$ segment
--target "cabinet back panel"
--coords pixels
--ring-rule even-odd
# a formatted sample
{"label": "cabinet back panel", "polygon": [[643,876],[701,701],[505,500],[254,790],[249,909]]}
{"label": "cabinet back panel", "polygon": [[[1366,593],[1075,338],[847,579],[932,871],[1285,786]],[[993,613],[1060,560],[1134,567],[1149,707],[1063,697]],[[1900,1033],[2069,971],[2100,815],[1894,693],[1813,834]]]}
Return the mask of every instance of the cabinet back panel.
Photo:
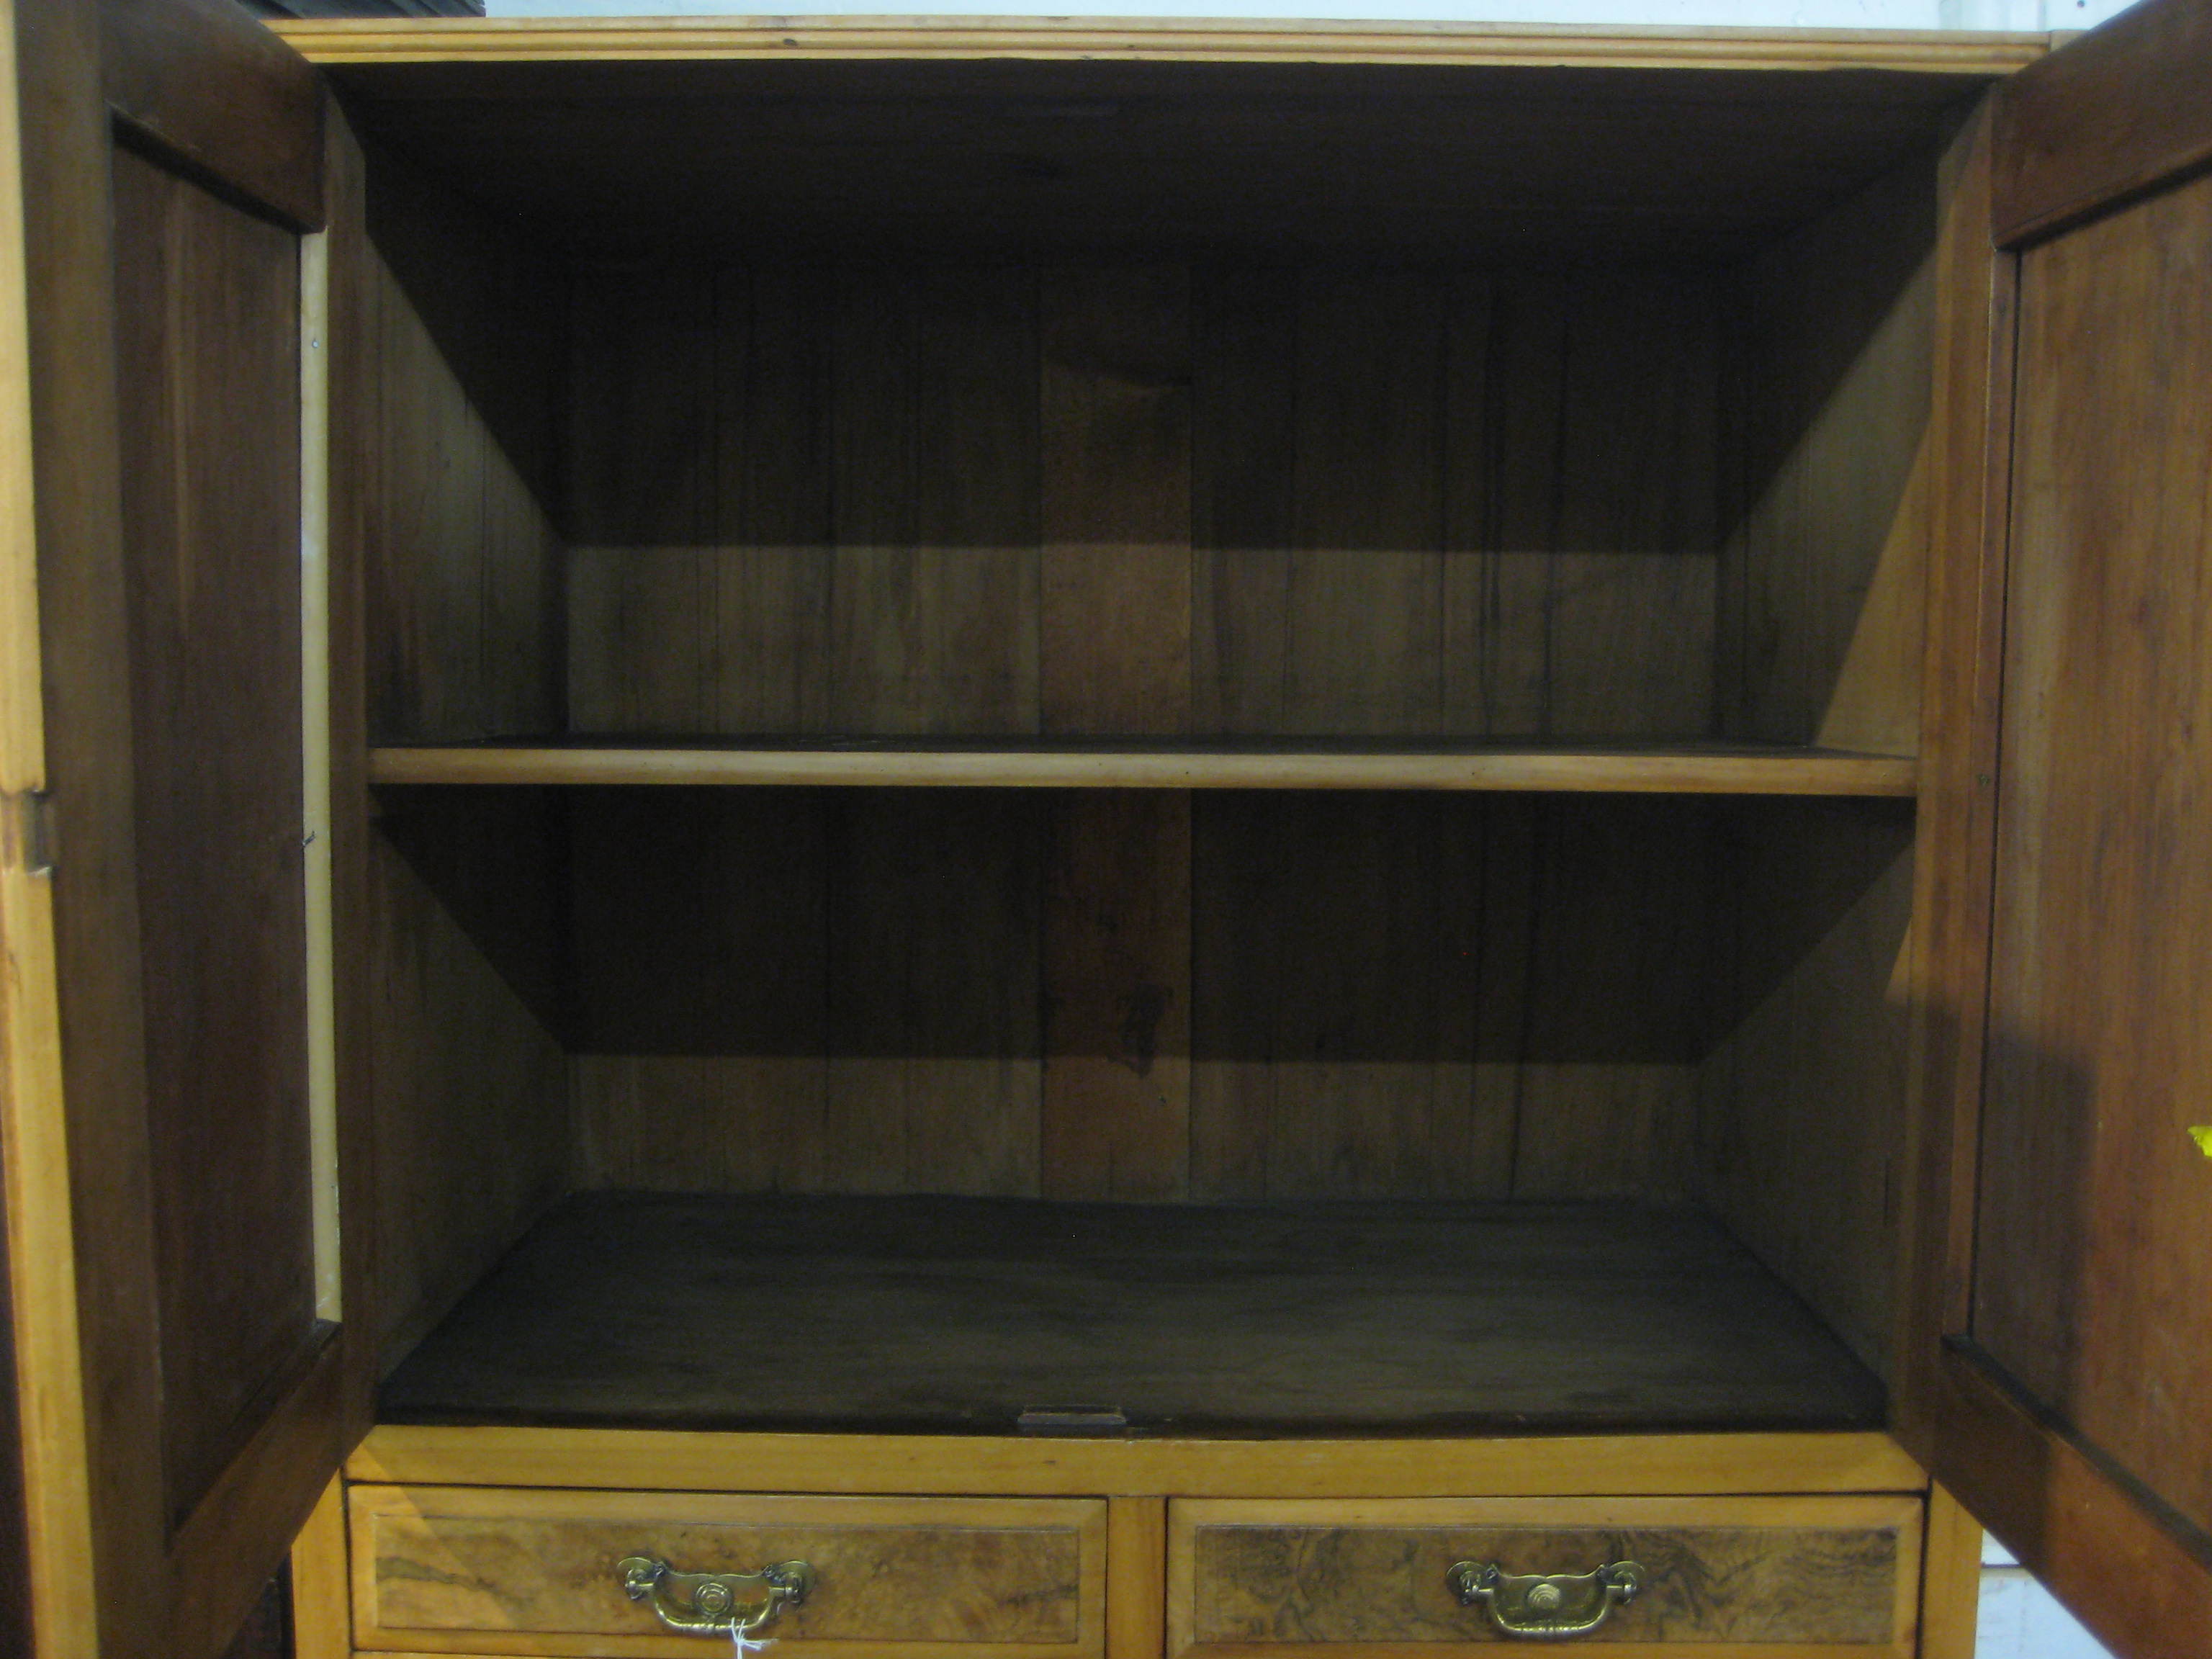
{"label": "cabinet back panel", "polygon": [[792,733],[1212,732],[1595,736],[1711,733],[1720,359],[1715,282],[1701,273],[1559,274],[1508,281],[1464,270],[1392,265],[895,264],[843,257],[808,265],[589,269],[580,275],[570,448],[569,724],[576,732]]}
{"label": "cabinet back panel", "polygon": [[316,1333],[315,1275],[308,1182],[300,655],[299,259],[297,238],[129,150],[113,151],[119,418],[124,542],[128,573],[145,1101],[152,1138],[165,1493],[170,1515],[188,1514],[236,1452]]}
{"label": "cabinet back panel", "polygon": [[706,1190],[930,1191],[1131,1199],[1680,1193],[1686,1187],[1693,1064],[1705,1048],[1711,807],[1686,801],[1287,793],[572,791],[576,1109],[583,1184]]}

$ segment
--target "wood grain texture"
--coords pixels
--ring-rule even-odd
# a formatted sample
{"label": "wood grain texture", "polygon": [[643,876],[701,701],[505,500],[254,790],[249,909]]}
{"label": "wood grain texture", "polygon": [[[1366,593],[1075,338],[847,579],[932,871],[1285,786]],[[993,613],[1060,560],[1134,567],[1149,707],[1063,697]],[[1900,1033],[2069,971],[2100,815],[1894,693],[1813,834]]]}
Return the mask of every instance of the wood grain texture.
{"label": "wood grain texture", "polygon": [[349,416],[362,433],[369,720],[377,739],[481,738],[553,728],[562,717],[562,556],[549,512],[558,451],[556,392],[564,374],[566,286],[560,265],[396,156],[372,150],[364,184],[366,232],[373,248],[357,323],[374,345]]}
{"label": "wood grain texture", "polygon": [[1672,1434],[1649,1436],[1272,1439],[759,1434],[565,1428],[441,1427],[380,1425],[348,1461],[349,1478],[368,1481],[551,1486],[653,1486],[694,1492],[762,1486],[783,1491],[962,1494],[987,1483],[994,1492],[1024,1494],[1319,1498],[1354,1491],[1378,1497],[1434,1497],[1442,1469],[1461,1487],[1498,1496],[1909,1492],[1925,1490],[1928,1477],[1886,1434],[1873,1432]]}
{"label": "wood grain texture", "polygon": [[1981,1524],[1946,1487],[1936,1484],[1929,1491],[1920,1622],[1920,1659],[1972,1659],[1978,1647],[1984,1535]]}
{"label": "wood grain texture", "polygon": [[1167,1500],[1160,1498],[1109,1498],[1107,1505],[1107,1603],[1105,1612],[1106,1659],[1161,1659],[1165,1649]]}
{"label": "wood grain texture", "polygon": [[[1688,1095],[1657,1073],[1687,1066],[1700,1048],[1703,1009],[1681,964],[1700,949],[1703,887],[1681,873],[1703,868],[1708,823],[1695,803],[1576,803],[1567,811],[1487,798],[1235,794],[1200,798],[1194,823],[1193,1194],[1214,1200],[1307,1196],[1636,1193],[1661,1196],[1681,1190]],[[1659,1103],[1661,1121],[1641,1133],[1607,1134],[1638,1115]]]}
{"label": "wood grain texture", "polygon": [[1510,1641],[1481,1607],[1462,1607],[1447,1578],[1457,1560],[1494,1561],[1512,1573],[1585,1572],[1609,1561],[1633,1560],[1645,1570],[1640,1593],[1607,1619],[1595,1644],[1698,1644],[1724,1651],[1739,1645],[1830,1643],[1904,1656],[1915,1652],[1922,1506],[1911,1499],[1766,1498],[1523,1502],[1439,1499],[1408,1502],[1177,1502],[1170,1507],[1170,1655],[1211,1650]]}
{"label": "wood grain texture", "polygon": [[1743,803],[1723,817],[1724,940],[1716,947],[1722,1036],[1699,1064],[1702,1099],[1697,1123],[1702,1195],[1736,1236],[1792,1285],[1873,1368],[1888,1376],[1897,1339],[1898,1212],[1904,1182],[1903,1151],[1909,1031],[1905,955],[1913,895],[1912,815],[1897,803]]}
{"label": "wood grain texture", "polygon": [[349,1659],[354,1650],[345,1483],[334,1475],[292,1547],[289,1567],[290,1617],[293,1659]]}
{"label": "wood grain texture", "polygon": [[833,554],[830,645],[831,728],[860,732],[970,733],[1036,730],[1038,716],[1038,300],[1036,271],[1016,265],[872,268],[847,264],[832,278],[838,343],[833,362]]}
{"label": "wood grain texture", "polygon": [[1723,729],[1735,736],[1913,755],[1918,748],[1922,605],[1928,553],[1926,458],[1933,368],[1935,173],[1924,157],[1913,157],[1750,263],[1735,279],[1727,477],[1731,524],[1721,559],[1719,674]]}
{"label": "wood grain texture", "polygon": [[2212,401],[2190,392],[2212,378],[2212,179],[2197,179],[2032,249],[2023,260],[1990,1008],[1972,1331],[1981,1347],[2069,1426],[2201,1529],[2212,1528],[2207,1428],[2191,1403],[2212,1383],[2212,1329],[2200,1241],[2212,1224],[2212,1165],[2189,1139],[2212,1085],[2212,1037],[2203,1021],[2212,977],[2199,942],[2212,915],[2212,806],[2191,782],[2212,757],[2212,629],[2201,599],[2212,562],[2212,519],[2203,459],[2212,448]]}
{"label": "wood grain texture", "polygon": [[1040,1127],[1040,1194],[1051,1197],[1153,1201],[1189,1190],[1192,1000],[1191,798],[1179,792],[1063,794],[1051,806],[1043,923],[1044,1063]]}
{"label": "wood grain texture", "polygon": [[2212,118],[2201,94],[2203,74],[2212,60],[2212,8],[2200,0],[2161,0],[2069,44],[2065,54],[1994,103],[1996,121],[1993,228],[2000,245],[2010,246],[2060,229],[2069,222],[2170,179],[2212,157]]}
{"label": "wood grain texture", "polygon": [[804,1559],[816,1570],[814,1589],[774,1622],[777,1644],[831,1656],[881,1652],[896,1659],[971,1647],[1018,1659],[1094,1659],[1102,1652],[1108,1541],[1107,1504],[1097,1500],[806,1497],[708,1497],[668,1493],[507,1491],[356,1486],[348,1492],[359,1639],[367,1647],[495,1653],[657,1656],[695,1653],[701,1639],[662,1631],[650,1608],[627,1599],[614,1564],[633,1553],[664,1558],[678,1571],[749,1571],[772,1562]]}
{"label": "wood grain texture", "polygon": [[300,674],[298,253],[294,236],[121,149],[113,160],[118,349],[132,368],[119,382],[124,533],[129,580],[148,1115],[155,1162],[167,1500],[172,1515],[187,1514],[252,1426],[252,1408],[298,1358],[315,1329],[315,1275],[309,1201]]}
{"label": "wood grain texture", "polygon": [[[479,808],[395,814],[374,836],[365,874],[368,933],[362,946],[374,968],[371,1024],[375,1214],[366,1231],[376,1250],[374,1305],[351,1316],[370,1322],[380,1373],[414,1343],[568,1184],[569,1132],[566,1060],[526,999],[456,918],[443,896],[471,893],[513,926],[532,916],[532,885],[552,867],[529,802],[491,800]],[[392,830],[406,834],[411,815],[418,832],[407,837],[420,869],[392,842]],[[525,933],[523,957],[543,969],[551,963]]]}
{"label": "wood grain texture", "polygon": [[1260,269],[1207,265],[1196,288],[1196,659],[1199,728],[1231,732],[1447,733],[1486,737],[1697,736],[1711,732],[1714,428],[1718,360],[1709,284],[1652,273],[1613,281],[1575,272],[1553,283],[1486,281],[1461,270],[1319,266]]}
{"label": "wood grain texture", "polygon": [[1026,19],[980,27],[972,20],[817,19],[798,30],[746,21],[501,19],[398,25],[380,19],[285,20],[276,29],[315,62],[466,60],[509,57],[551,60],[659,53],[695,58],[722,52],[799,56],[878,53],[909,58],[931,52],[1026,57],[1066,54],[1291,56],[1299,60],[1433,56],[1454,62],[1650,64],[1676,68],[1742,66],[1899,68],[1999,75],[2040,58],[2048,47],[2045,34],[1931,33],[1415,22],[1388,26],[1326,21],[1117,21],[1110,30],[1083,20]]}
{"label": "wood grain texture", "polygon": [[2179,1659],[2202,1648],[2203,1632],[2212,1624],[2212,1576],[2201,1534],[2152,1500],[2105,1457],[2035,1407],[1972,1344],[1954,1340],[1939,1359],[1936,1407],[1942,1430],[1937,1444],[1939,1475],[2021,1562],[2030,1563],[2052,1593],[2112,1650],[2136,1659]]}
{"label": "wood grain texture", "polygon": [[[976,249],[1109,248],[1144,258],[1174,247],[1425,251],[1517,258],[1724,261],[1748,255],[1939,135],[1948,109],[1984,83],[1981,77],[1865,65],[1856,74],[1803,75],[1787,69],[1686,75],[1604,58],[1511,66],[1477,62],[1344,62],[1326,37],[1301,28],[1293,53],[1310,61],[1154,62],[1079,30],[1066,55],[948,40],[846,55],[809,50],[805,28],[750,37],[780,62],[714,61],[711,47],[683,61],[385,63],[335,70],[368,122],[415,153],[446,156],[485,205],[522,221],[566,225],[578,248],[615,259],[690,248],[742,258],[763,247],[817,249],[871,241],[972,258]],[[1464,179],[1472,189],[1438,192],[1437,178]]]}
{"label": "wood grain texture", "polygon": [[[1101,1405],[1154,1431],[1296,1432],[1730,1426],[1866,1427],[1881,1417],[1879,1384],[1741,1249],[1692,1212],[1627,1203],[1490,1206],[1383,1203],[1202,1208],[928,1198],[726,1198],[582,1194],[551,1214],[386,1381],[380,1413],[385,1421],[637,1425],[700,1427],[1007,1431],[1029,1409]],[[805,1297],[805,1321],[756,1320],[743,1311],[795,1291]],[[727,1341],[730,1320],[746,1323],[743,1344]]]}
{"label": "wood grain texture", "polygon": [[370,938],[370,867],[374,836],[368,773],[368,531],[374,513],[377,474],[373,458],[376,331],[370,325],[379,276],[367,231],[367,161],[334,96],[325,112],[325,306],[321,343],[329,428],[324,435],[327,664],[326,682],[331,952],[331,969],[337,1169],[337,1258],[339,1336],[344,1352],[343,1445],[355,1444],[370,1425],[379,1365],[374,1310],[376,1251],[356,1234],[348,1247],[343,1218],[375,1213],[374,963],[361,943]]}
{"label": "wood grain texture", "polygon": [[823,1186],[830,1191],[945,1192],[1013,1195],[1037,1190],[1041,1127],[1040,907],[1044,848],[1044,801],[1035,796],[951,792],[906,795],[886,792],[833,797],[830,819],[829,1012],[830,1054],[821,1155]]}
{"label": "wood grain texture", "polygon": [[1054,266],[1042,276],[1042,550],[1039,582],[1040,728],[1048,733],[1173,732],[1187,729],[1192,718],[1190,295],[1188,267],[1170,264],[1144,267]]}
{"label": "wood grain texture", "polygon": [[1918,774],[1911,759],[1774,746],[1662,744],[1644,748],[1400,745],[1381,742],[1094,743],[1048,739],[1024,744],[980,740],[970,745],[848,742],[824,748],[807,744],[622,747],[591,744],[377,748],[369,757],[374,781],[392,784],[696,785],[704,784],[1092,788],[1444,789],[1597,793],[1911,796]]}
{"label": "wood grain texture", "polygon": [[[580,1182],[672,1191],[944,1192],[1161,1200],[1309,1196],[1678,1196],[1690,1190],[1697,1060],[1708,1043],[1706,981],[1683,969],[1713,945],[1714,823],[1704,802],[1280,793],[586,790],[566,793],[569,974],[551,1020],[571,1044]],[[504,908],[479,894],[464,917],[488,947],[544,896],[514,884],[521,835],[488,842],[480,826],[464,864],[515,896]],[[502,792],[419,790],[426,803]]]}
{"label": "wood grain texture", "polygon": [[[94,1589],[80,1569],[94,1547],[93,1481],[84,1355],[80,1334],[69,1136],[62,1054],[54,884],[31,849],[16,843],[0,856],[0,945],[14,969],[0,984],[0,1221],[6,1228],[9,1406],[14,1512],[8,1525],[16,1596],[5,1633],[38,1659],[91,1649],[98,1640]],[[33,450],[35,434],[56,434],[33,397],[33,256],[25,229],[53,159],[71,160],[82,125],[26,132],[22,117],[42,101],[19,75],[19,51],[35,64],[52,43],[36,21],[0,30],[0,790],[19,812],[47,781],[39,578],[41,499],[35,480],[52,463]],[[44,70],[69,88],[66,61]]]}
{"label": "wood grain texture", "polygon": [[216,0],[108,0],[100,7],[102,92],[118,116],[201,172],[253,198],[300,230],[319,229],[323,222],[322,79],[299,55],[240,9]]}
{"label": "wood grain texture", "polygon": [[1910,1007],[1899,1290],[1893,1426],[1923,1457],[1932,1455],[1936,1372],[1944,1332],[1962,1328],[1970,1287],[1973,1201],[1987,994],[1989,903],[1993,892],[1994,815],[2010,422],[2014,262],[1993,252],[1987,234],[1991,161],[1985,109],[1966,121],[1942,161],[1931,490],[1932,558],[1929,574],[1922,789],[1915,816],[1916,895],[1909,933]]}

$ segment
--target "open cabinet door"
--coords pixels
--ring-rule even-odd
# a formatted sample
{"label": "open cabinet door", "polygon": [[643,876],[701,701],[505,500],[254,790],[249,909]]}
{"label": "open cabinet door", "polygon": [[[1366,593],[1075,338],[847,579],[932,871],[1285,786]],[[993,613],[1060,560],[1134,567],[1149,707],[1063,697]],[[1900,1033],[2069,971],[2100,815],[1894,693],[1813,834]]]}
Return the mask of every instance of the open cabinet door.
{"label": "open cabinet door", "polygon": [[0,879],[5,1194],[32,1626],[39,1656],[203,1659],[222,1650],[338,1462],[352,1411],[338,1330],[326,1088],[311,1085],[309,812],[303,745],[303,568],[316,555],[314,459],[301,440],[316,404],[301,323],[314,298],[323,93],[313,70],[227,0],[16,0],[4,27],[0,223],[0,781],[7,824]]}
{"label": "open cabinet door", "polygon": [[1994,725],[1978,780],[1994,800],[1994,853],[1985,852],[1987,951],[1977,1105],[1960,1117],[1948,1296],[1934,1404],[1937,1474],[2124,1659],[2212,1653],[2212,0],[2152,0],[2024,72],[1998,91],[1991,139],[1994,236],[1999,248],[1988,491],[2002,644]]}

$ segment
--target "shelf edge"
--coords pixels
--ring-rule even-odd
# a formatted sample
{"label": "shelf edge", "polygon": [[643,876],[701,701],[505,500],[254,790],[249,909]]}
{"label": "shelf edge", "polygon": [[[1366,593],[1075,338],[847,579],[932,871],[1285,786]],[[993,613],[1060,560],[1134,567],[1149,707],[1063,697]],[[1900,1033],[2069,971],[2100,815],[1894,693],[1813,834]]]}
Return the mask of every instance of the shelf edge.
{"label": "shelf edge", "polygon": [[1503,751],[1425,754],[1194,753],[899,750],[592,749],[473,747],[380,747],[370,754],[370,781],[386,785],[753,786],[1317,789],[1382,789],[1911,798],[1917,787],[1917,763],[1911,758],[1831,754],[1725,755]]}

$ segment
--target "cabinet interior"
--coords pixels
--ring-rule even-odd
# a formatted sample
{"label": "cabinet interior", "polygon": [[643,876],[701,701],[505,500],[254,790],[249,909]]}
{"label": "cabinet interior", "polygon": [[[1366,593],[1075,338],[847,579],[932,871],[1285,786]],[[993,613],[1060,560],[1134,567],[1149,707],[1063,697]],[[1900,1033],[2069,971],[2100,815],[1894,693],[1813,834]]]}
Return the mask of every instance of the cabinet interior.
{"label": "cabinet interior", "polygon": [[[362,146],[366,237],[337,267],[365,345],[334,406],[360,433],[368,726],[380,748],[1114,747],[1417,752],[1498,744],[1596,753],[1916,753],[1940,152],[1977,78],[1898,73],[956,62],[363,65],[333,70]],[[1869,1426],[1893,1366],[1906,1124],[1901,957],[1912,891],[1911,801],[1801,793],[871,787],[381,787],[369,880],[377,1306],[391,1413],[412,1419],[1010,1428],[1022,1411],[1128,1407],[1133,1427]],[[702,1383],[683,1342],[728,1338],[782,1287],[769,1357]],[[923,1328],[964,1283],[980,1355],[965,1376],[885,1374],[940,1361]],[[1170,1301],[1199,1335],[1155,1373],[1113,1370]],[[1312,1376],[1271,1405],[1266,1311]],[[581,1320],[644,1346],[561,1364]],[[1359,1366],[1390,1344],[1407,1341],[1398,1393]]]}

